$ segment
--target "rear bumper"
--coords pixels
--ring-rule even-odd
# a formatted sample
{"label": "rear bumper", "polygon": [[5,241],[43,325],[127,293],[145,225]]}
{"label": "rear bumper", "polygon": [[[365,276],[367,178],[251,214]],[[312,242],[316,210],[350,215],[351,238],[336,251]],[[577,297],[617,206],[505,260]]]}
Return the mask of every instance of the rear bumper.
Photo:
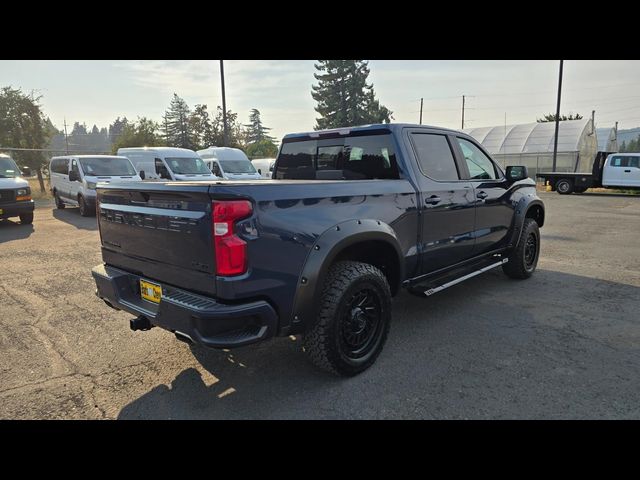
{"label": "rear bumper", "polygon": [[154,325],[189,338],[195,343],[214,348],[232,348],[258,342],[271,337],[275,334],[277,326],[277,316],[273,308],[265,301],[254,301],[246,303],[230,305],[220,303],[212,298],[196,294],[144,278],[144,279],[162,286],[162,298],[159,304],[154,303],[141,299],[139,286],[141,277],[137,275],[106,265],[100,265],[93,268],[92,272],[97,288],[96,294],[115,308],[126,311],[137,316],[144,316]]}
{"label": "rear bumper", "polygon": [[10,203],[0,204],[0,218],[6,218],[19,216],[21,214],[30,213],[34,211],[34,200],[24,201]]}

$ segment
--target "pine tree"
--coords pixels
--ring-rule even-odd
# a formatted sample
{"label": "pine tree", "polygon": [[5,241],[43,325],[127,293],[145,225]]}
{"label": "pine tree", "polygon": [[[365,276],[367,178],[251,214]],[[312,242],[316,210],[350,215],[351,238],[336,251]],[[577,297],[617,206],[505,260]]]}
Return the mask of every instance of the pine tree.
{"label": "pine tree", "polygon": [[112,124],[109,125],[108,133],[110,138],[111,143],[115,143],[118,139],[118,137],[122,134],[124,129],[129,123],[126,117],[121,118],[117,117]]}
{"label": "pine tree", "polygon": [[263,140],[267,140],[273,142],[274,138],[266,133],[272,129],[264,126],[261,119],[259,110],[255,109],[250,110],[249,123],[245,125],[245,139],[247,144],[255,143]]}
{"label": "pine tree", "polygon": [[164,123],[166,140],[168,145],[171,146],[192,149],[195,145],[189,120],[191,112],[186,102],[176,94],[174,93],[168,109],[165,114],[165,119]]}
{"label": "pine tree", "polygon": [[368,62],[364,60],[319,60],[319,63],[314,65],[318,73],[313,74],[318,83],[312,86],[311,96],[317,103],[315,110],[321,115],[316,120],[315,130],[375,123],[389,123],[393,117],[391,111],[376,100],[373,85],[366,82],[369,74]]}
{"label": "pine tree", "polygon": [[194,149],[202,149],[216,145],[216,138],[212,122],[208,112],[206,104],[199,104],[194,107],[194,109],[189,119],[190,127],[192,132],[192,136],[195,143]]}
{"label": "pine tree", "polygon": [[100,131],[96,125],[94,124],[91,131],[91,134],[96,135],[100,133]]}

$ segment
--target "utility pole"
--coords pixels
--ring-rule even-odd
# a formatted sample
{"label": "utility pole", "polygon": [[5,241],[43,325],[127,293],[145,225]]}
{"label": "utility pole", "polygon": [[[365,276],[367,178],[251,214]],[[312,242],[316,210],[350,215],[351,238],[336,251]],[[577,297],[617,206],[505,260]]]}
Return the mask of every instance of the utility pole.
{"label": "utility pole", "polygon": [[420,109],[420,119],[419,123],[420,125],[422,124],[423,112],[423,98],[421,98]]}
{"label": "utility pole", "polygon": [[592,129],[591,134],[593,135],[595,132],[595,110],[592,110]]}
{"label": "utility pole", "polygon": [[465,95],[462,95],[462,129],[464,129],[464,123],[465,105]]}
{"label": "utility pole", "polygon": [[228,133],[227,116],[226,101],[225,88],[224,69],[223,60],[220,60],[221,85],[222,89],[222,99],[223,117],[224,139],[224,146],[227,147],[228,145]]}
{"label": "utility pole", "polygon": [[558,90],[557,99],[556,120],[555,124],[554,147],[553,156],[552,171],[555,172],[556,170],[557,150],[559,127],[560,115],[561,93],[562,88],[563,66],[563,60],[560,60],[559,75]]}
{"label": "utility pole", "polygon": [[66,116],[64,119],[65,143],[66,143],[66,150],[67,156],[69,153],[68,138],[67,131]]}

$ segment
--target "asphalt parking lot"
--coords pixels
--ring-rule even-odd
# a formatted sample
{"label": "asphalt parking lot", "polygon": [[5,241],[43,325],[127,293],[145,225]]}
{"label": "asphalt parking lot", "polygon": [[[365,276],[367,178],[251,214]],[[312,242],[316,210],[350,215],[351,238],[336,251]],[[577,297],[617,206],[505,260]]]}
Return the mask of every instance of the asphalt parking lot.
{"label": "asphalt parking lot", "polygon": [[24,226],[12,221],[0,221],[0,418],[135,419],[153,418],[268,419],[387,419],[596,418],[607,419],[640,418],[640,243],[640,196],[589,194],[565,196],[542,192],[547,208],[547,223],[542,230],[542,251],[537,273],[528,281],[513,281],[497,269],[424,300],[402,293],[394,302],[394,319],[386,348],[374,366],[358,377],[343,380],[317,370],[306,359],[299,339],[283,338],[228,352],[192,348],[161,329],[133,333],[128,326],[129,314],[113,311],[96,298],[89,268],[101,262],[96,218],[82,218],[74,207],[55,212],[49,207],[37,208],[33,226]]}

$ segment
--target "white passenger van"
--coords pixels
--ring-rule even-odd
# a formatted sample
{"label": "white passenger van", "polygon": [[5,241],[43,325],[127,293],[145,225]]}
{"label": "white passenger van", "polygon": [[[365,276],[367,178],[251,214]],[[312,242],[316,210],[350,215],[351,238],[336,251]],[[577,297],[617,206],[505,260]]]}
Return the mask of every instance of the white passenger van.
{"label": "white passenger van", "polygon": [[266,179],[271,179],[276,158],[259,158],[257,159],[252,159],[251,162],[261,176]]}
{"label": "white passenger van", "polygon": [[53,157],[50,162],[50,183],[57,209],[63,209],[66,205],[79,206],[81,216],[95,215],[96,193],[96,183],[101,182],[109,183],[113,182],[140,181],[141,179],[133,165],[126,157],[120,156],[98,155],[76,155],[74,156],[61,156]]}
{"label": "white passenger van", "polygon": [[236,148],[222,147],[210,147],[206,149],[197,151],[198,155],[203,159],[213,174],[226,180],[250,180],[261,179],[262,177],[242,150]]}
{"label": "white passenger van", "polygon": [[174,181],[203,180],[218,180],[199,156],[193,150],[171,147],[132,147],[118,149],[118,154],[129,158],[135,167],[145,179],[162,179]]}

